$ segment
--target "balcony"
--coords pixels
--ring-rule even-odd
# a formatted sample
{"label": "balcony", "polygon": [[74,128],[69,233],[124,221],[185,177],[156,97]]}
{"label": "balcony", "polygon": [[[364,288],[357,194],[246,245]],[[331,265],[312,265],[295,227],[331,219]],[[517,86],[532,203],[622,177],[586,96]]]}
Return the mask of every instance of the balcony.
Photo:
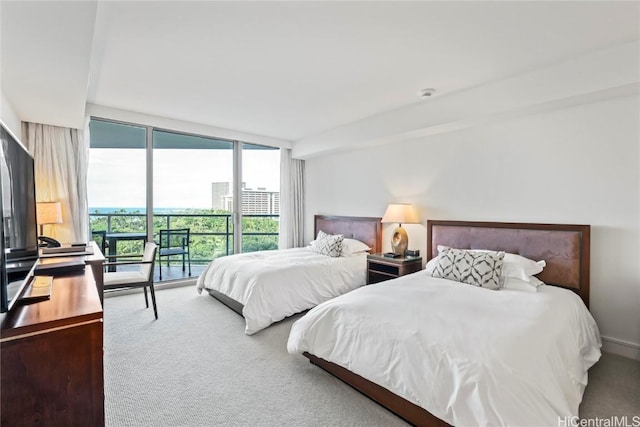
{"label": "balcony", "polygon": [[[233,222],[231,213],[207,213],[199,210],[194,212],[185,210],[178,213],[155,213],[153,218],[154,239],[157,243],[157,230],[163,229],[190,228],[191,232],[190,246],[192,278],[197,278],[210,261],[219,257],[233,254]],[[142,237],[147,235],[146,226],[146,213],[138,211],[131,213],[123,211],[103,213],[97,210],[90,214],[91,231],[104,231],[108,233],[139,233],[140,238],[132,240],[120,240],[116,242],[118,255],[133,255],[142,253],[144,241]],[[278,249],[279,215],[248,214],[243,216],[242,252]],[[183,273],[181,256],[170,259],[167,267],[167,257],[162,257],[163,283],[188,278],[188,269]],[[159,280],[159,268],[157,259],[154,275],[157,283]],[[114,248],[107,248],[104,255],[114,255]]]}

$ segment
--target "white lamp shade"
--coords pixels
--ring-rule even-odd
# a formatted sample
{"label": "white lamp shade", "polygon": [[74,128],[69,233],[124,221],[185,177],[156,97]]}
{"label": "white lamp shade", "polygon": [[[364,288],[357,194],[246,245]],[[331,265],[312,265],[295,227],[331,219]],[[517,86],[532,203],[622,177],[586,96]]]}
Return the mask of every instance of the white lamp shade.
{"label": "white lamp shade", "polygon": [[381,221],[383,223],[393,223],[406,224],[419,223],[420,221],[416,209],[410,204],[389,204],[387,209]]}
{"label": "white lamp shade", "polygon": [[59,224],[63,223],[62,218],[61,206],[60,202],[37,202],[36,205],[37,222],[39,225],[48,224]]}

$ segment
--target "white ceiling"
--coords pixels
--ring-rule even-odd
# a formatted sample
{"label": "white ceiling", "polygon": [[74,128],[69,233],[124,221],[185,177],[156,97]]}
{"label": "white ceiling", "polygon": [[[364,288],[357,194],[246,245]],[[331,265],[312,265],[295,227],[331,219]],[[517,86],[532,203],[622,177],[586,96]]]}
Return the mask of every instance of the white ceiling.
{"label": "white ceiling", "polygon": [[417,93],[421,88],[434,87],[438,98],[639,38],[639,2],[581,1],[566,2],[271,2],[157,1],[125,2],[115,1],[56,2],[1,1],[1,89],[21,120],[81,128],[87,103],[197,123],[291,141],[299,140],[370,116],[420,102]]}

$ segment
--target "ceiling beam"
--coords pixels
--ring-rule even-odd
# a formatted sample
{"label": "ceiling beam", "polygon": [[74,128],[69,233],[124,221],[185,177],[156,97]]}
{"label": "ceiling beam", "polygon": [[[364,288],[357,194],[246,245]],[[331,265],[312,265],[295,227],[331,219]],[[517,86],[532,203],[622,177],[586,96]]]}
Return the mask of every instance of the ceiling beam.
{"label": "ceiling beam", "polygon": [[640,42],[633,41],[564,61],[554,65],[463,91],[440,97],[436,95],[423,102],[373,116],[294,142],[293,157],[304,159],[342,151],[402,141],[445,132],[449,132],[517,117],[630,94],[638,93],[640,85],[639,53]]}

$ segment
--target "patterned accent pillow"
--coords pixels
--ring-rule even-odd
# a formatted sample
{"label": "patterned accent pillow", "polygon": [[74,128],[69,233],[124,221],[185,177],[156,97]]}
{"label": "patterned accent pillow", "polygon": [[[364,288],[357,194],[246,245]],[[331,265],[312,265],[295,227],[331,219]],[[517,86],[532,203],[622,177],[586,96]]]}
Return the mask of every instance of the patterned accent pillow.
{"label": "patterned accent pillow", "polygon": [[340,234],[341,235],[333,235],[327,234],[320,230],[317,238],[311,246],[311,249],[315,252],[332,257],[340,257],[342,250],[344,236]]}
{"label": "patterned accent pillow", "polygon": [[438,277],[456,281],[494,290],[500,289],[500,274],[502,267],[505,254],[503,251],[497,252],[480,252],[447,248],[439,253],[437,264],[432,274],[433,277]]}
{"label": "patterned accent pillow", "polygon": [[316,240],[321,240],[325,238],[330,235],[321,230],[319,230]]}

